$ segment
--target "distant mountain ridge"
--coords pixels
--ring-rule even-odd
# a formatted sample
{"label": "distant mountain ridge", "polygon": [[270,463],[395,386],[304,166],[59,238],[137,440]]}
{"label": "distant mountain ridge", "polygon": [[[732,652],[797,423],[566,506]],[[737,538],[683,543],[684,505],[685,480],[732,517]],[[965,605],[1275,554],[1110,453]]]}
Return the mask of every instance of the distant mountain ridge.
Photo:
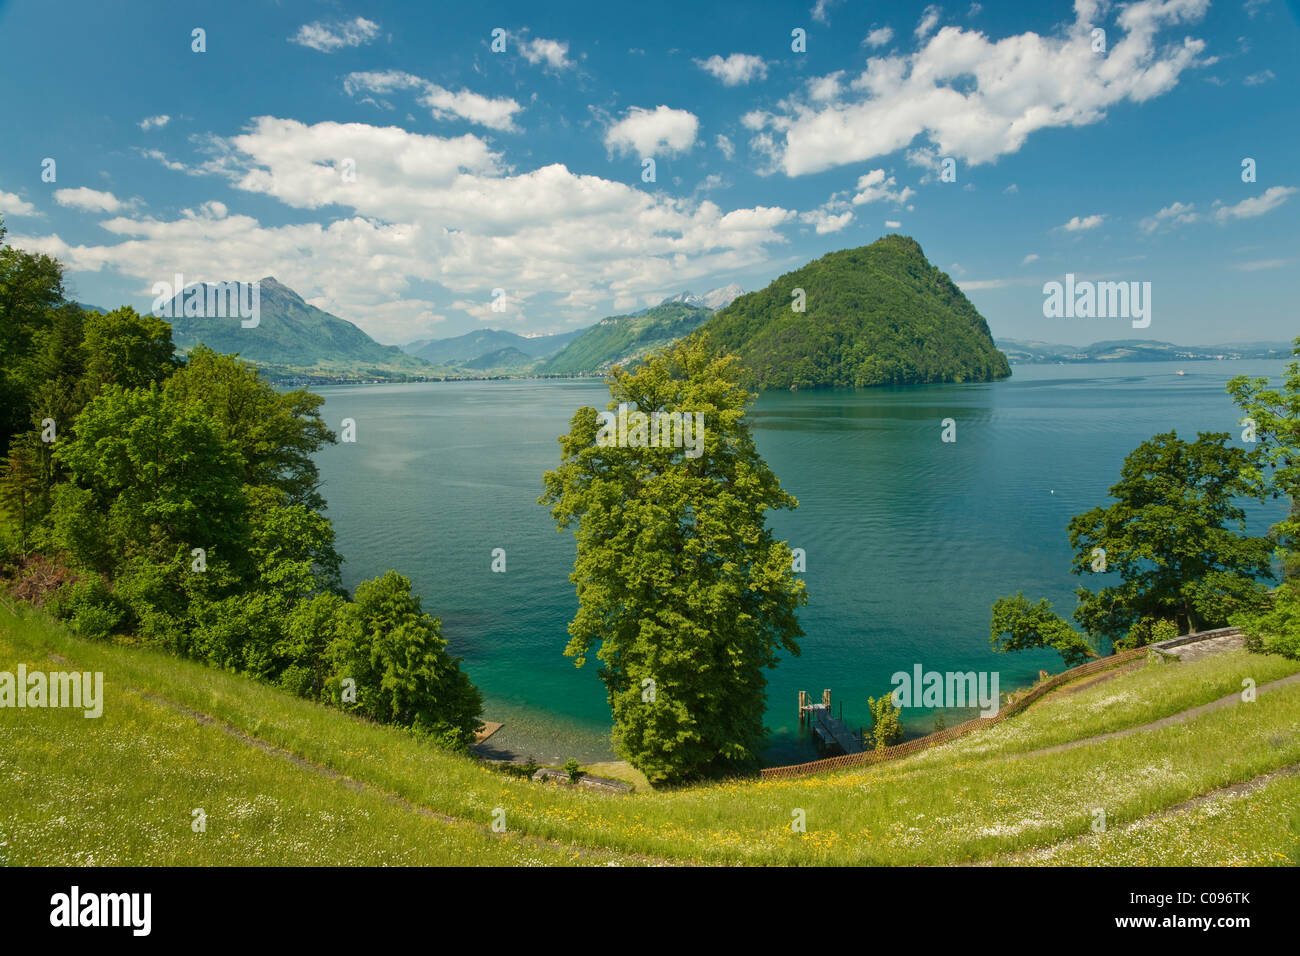
{"label": "distant mountain ridge", "polygon": [[273,370],[312,370],[321,374],[344,373],[375,377],[428,374],[434,370],[428,363],[408,355],[395,346],[380,345],[352,323],[308,304],[300,295],[271,276],[259,280],[260,315],[256,327],[244,329],[239,318],[184,316],[183,290],[170,300],[171,316],[163,316],[172,326],[174,343],[184,352],[201,343],[221,353],[238,353],[243,359]]}
{"label": "distant mountain ridge", "polygon": [[436,364],[468,366],[472,361],[476,363],[488,354],[510,348],[516,349],[530,358],[539,358],[559,351],[585,330],[580,329],[569,332],[528,337],[506,330],[482,329],[443,339],[424,339],[402,346],[403,350],[414,357]]}
{"label": "distant mountain ridge", "polygon": [[687,303],[677,298],[671,298],[656,306],[635,314],[610,316],[585,331],[559,352],[539,363],[534,369],[537,373],[562,375],[603,373],[615,365],[628,364],[692,332],[716,313],[712,309]]}
{"label": "distant mountain ridge", "polygon": [[996,344],[1014,364],[1094,362],[1222,360],[1285,358],[1291,354],[1292,345],[1282,342],[1256,342],[1201,346],[1181,346],[1157,340],[1112,340],[1097,342],[1087,346],[1060,345],[1033,340],[996,339]]}

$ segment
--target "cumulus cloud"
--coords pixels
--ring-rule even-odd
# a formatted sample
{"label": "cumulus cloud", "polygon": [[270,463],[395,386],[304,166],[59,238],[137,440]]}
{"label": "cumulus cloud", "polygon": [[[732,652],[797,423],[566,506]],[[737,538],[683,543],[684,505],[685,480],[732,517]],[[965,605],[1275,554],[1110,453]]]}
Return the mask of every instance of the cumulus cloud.
{"label": "cumulus cloud", "polygon": [[892,28],[888,26],[872,29],[863,40],[863,45],[874,48],[883,46],[889,43],[893,38],[893,32]]}
{"label": "cumulus cloud", "polygon": [[605,135],[604,143],[611,152],[629,153],[643,158],[661,153],[678,154],[688,151],[695,143],[699,125],[698,117],[688,111],[675,109],[661,105],[652,110],[631,106],[624,118],[610,126]]}
{"label": "cumulus cloud", "polygon": [[514,116],[524,108],[512,98],[492,98],[464,89],[453,91],[414,75],[398,71],[353,72],[344,79],[344,90],[352,96],[364,91],[381,95],[397,90],[416,90],[418,102],[429,109],[433,117],[440,120],[458,118],[503,131],[515,130]]}
{"label": "cumulus cloud", "polygon": [[937,25],[940,18],[941,12],[939,8],[935,6],[929,6],[925,10],[915,29],[914,33],[918,40],[923,39],[931,33]]}
{"label": "cumulus cloud", "polygon": [[1232,220],[1253,218],[1267,213],[1280,206],[1293,194],[1297,191],[1295,187],[1273,186],[1266,190],[1261,196],[1249,198],[1231,205],[1216,200],[1214,216],[1217,222],[1224,223]]}
{"label": "cumulus cloud", "polygon": [[829,9],[841,0],[818,0],[810,11],[810,15],[814,21],[825,24],[829,23]]}
{"label": "cumulus cloud", "polygon": [[1102,224],[1105,218],[1105,214],[1095,214],[1084,217],[1077,216],[1073,217],[1059,228],[1065,231],[1072,232],[1090,230],[1096,228]]}
{"label": "cumulus cloud", "polygon": [[0,190],[0,215],[34,216],[39,215],[35,206],[25,201],[15,194]]}
{"label": "cumulus cloud", "polygon": [[854,215],[848,204],[841,199],[832,199],[816,209],[800,214],[800,221],[814,226],[816,234],[820,235],[833,233],[842,230],[852,222]]}
{"label": "cumulus cloud", "polygon": [[743,85],[755,80],[763,80],[767,77],[768,65],[761,57],[742,53],[733,53],[726,57],[714,55],[705,60],[695,59],[696,65],[708,72],[727,86]]}
{"label": "cumulus cloud", "polygon": [[1022,261],[1022,265],[1027,265],[1039,259],[1039,255],[1035,253],[1031,253],[1026,255]]}
{"label": "cumulus cloud", "polygon": [[129,206],[129,204],[119,200],[111,192],[99,191],[84,187],[73,189],[68,188],[56,190],[53,195],[56,202],[62,206],[87,212],[108,213],[115,213]]}
{"label": "cumulus cloud", "polygon": [[1201,218],[1194,210],[1194,205],[1189,203],[1176,202],[1171,205],[1163,208],[1153,215],[1142,219],[1139,223],[1139,228],[1144,232],[1150,234],[1163,227],[1171,228],[1175,226],[1189,224],[1197,221]]}
{"label": "cumulus cloud", "polygon": [[886,220],[884,224],[885,224],[886,228],[895,229],[901,228],[901,222],[893,220]]}
{"label": "cumulus cloud", "polygon": [[170,121],[171,117],[165,113],[159,115],[145,118],[140,121],[138,125],[140,129],[146,131],[157,128],[162,128]]}
{"label": "cumulus cloud", "polygon": [[576,64],[568,58],[569,44],[563,40],[536,38],[518,40],[520,52],[529,63],[534,65],[543,64],[548,68],[560,71],[573,68]]}
{"label": "cumulus cloud", "polygon": [[851,200],[855,206],[878,201],[888,201],[900,204],[904,203],[916,192],[909,187],[898,190],[895,176],[886,176],[885,169],[875,169],[860,177],[856,185],[856,193]]}
{"label": "cumulus cloud", "polygon": [[1142,103],[1174,89],[1185,71],[1203,64],[1204,40],[1163,36],[1163,32],[1202,18],[1209,0],[1140,0],[1113,8],[1115,23],[1107,28],[1111,41],[1105,58],[1091,51],[1091,30],[1102,9],[1092,2],[1078,2],[1075,21],[1050,36],[1027,32],[994,41],[981,32],[948,24],[927,37],[914,53],[872,57],[843,97],[827,102],[792,96],[770,112],[755,113],[753,148],[768,154],[772,167],[794,177],[889,155],[923,137],[940,153],[978,166],[1019,150],[1029,135],[1039,129],[1089,125],[1104,119],[1108,108],[1124,101]]}
{"label": "cumulus cloud", "polygon": [[[54,235],[25,238],[23,247],[60,256],[72,271],[112,268],[139,279],[143,295],[157,279],[181,272],[196,282],[275,276],[314,302],[355,322],[384,341],[408,341],[415,326],[427,326],[455,302],[486,305],[493,287],[505,288],[520,308],[505,315],[508,321],[537,323],[546,315],[593,320],[595,305],[675,287],[718,273],[733,274],[770,260],[770,246],[788,241],[781,230],[796,218],[795,211],[767,206],[727,209],[710,200],[666,196],[554,165],[516,172],[478,136],[438,137],[391,127],[259,117],[242,133],[224,139],[217,159],[202,166],[240,192],[267,197],[298,211],[330,210],[304,223],[301,211],[288,225],[270,226],[211,202],[167,219],[123,214],[100,223],[113,241],[75,246]],[[437,302],[414,295],[413,287],[430,281],[449,291],[447,301]],[[356,158],[357,176],[348,182],[336,166],[341,156]]]}
{"label": "cumulus cloud", "polygon": [[718,134],[715,140],[715,144],[719,150],[723,153],[726,159],[730,160],[734,158],[735,148],[731,140],[726,136],[722,134]]}
{"label": "cumulus cloud", "polygon": [[378,36],[380,25],[362,17],[358,17],[350,21],[337,21],[328,23],[319,21],[303,25],[295,35],[289,38],[290,42],[321,52],[332,53],[343,48],[359,46],[370,42]]}

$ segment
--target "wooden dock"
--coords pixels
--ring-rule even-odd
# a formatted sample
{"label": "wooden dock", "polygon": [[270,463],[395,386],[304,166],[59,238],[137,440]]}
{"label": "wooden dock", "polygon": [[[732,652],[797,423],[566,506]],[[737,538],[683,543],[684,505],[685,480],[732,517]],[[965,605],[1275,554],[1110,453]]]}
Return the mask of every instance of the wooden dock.
{"label": "wooden dock", "polygon": [[829,689],[825,689],[821,703],[809,704],[807,692],[800,691],[799,705],[800,723],[807,721],[810,733],[819,750],[835,755],[840,754],[861,754],[865,749],[862,736],[852,730],[839,718],[833,716],[831,712],[831,695]]}

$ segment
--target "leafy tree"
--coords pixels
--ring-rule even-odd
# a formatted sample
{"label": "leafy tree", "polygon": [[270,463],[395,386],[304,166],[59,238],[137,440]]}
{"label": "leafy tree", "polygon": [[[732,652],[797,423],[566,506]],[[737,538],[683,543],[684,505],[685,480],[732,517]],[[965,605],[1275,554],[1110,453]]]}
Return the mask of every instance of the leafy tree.
{"label": "leafy tree", "polygon": [[302,389],[281,394],[259,376],[258,370],[232,355],[221,355],[201,345],[190,352],[186,366],[169,379],[164,390],[184,405],[199,404],[221,426],[223,437],[235,445],[244,462],[243,479],[248,485],[269,485],[284,491],[289,504],[301,504],[317,511],[324,509],[325,501],[318,493],[319,473],[312,456],[336,437],[325,425],[318,411],[324,399]]}
{"label": "leafy tree", "polygon": [[86,366],[87,397],[93,397],[104,384],[111,384],[134,388],[162,382],[176,367],[170,324],[152,315],[138,315],[132,307],[125,306],[107,314],[87,313],[83,328],[83,344]]}
{"label": "leafy tree", "polygon": [[1259,463],[1267,465],[1271,472],[1266,479],[1274,497],[1285,496],[1290,499],[1290,515],[1271,529],[1271,534],[1279,550],[1287,578],[1300,577],[1300,336],[1294,341],[1293,360],[1288,365],[1282,389],[1271,388],[1269,379],[1237,376],[1229,381],[1227,390],[1237,404],[1255,424]]}
{"label": "leafy tree", "polygon": [[1172,431],[1145,441],[1126,457],[1119,482],[1109,490],[1116,503],[1077,515],[1069,524],[1070,542],[1075,551],[1074,574],[1088,573],[1096,547],[1104,549],[1108,571],[1119,574],[1122,583],[1093,592],[1085,587],[1076,590],[1080,603],[1073,616],[1092,635],[1118,640],[1143,618],[1174,620],[1182,633],[1224,625],[1233,612],[1259,607],[1266,592],[1258,581],[1272,579],[1269,542],[1265,538],[1244,536],[1245,514],[1237,499],[1263,496],[1262,487],[1245,451],[1227,445],[1228,433],[1201,433],[1195,443],[1184,442]]}
{"label": "leafy tree", "polygon": [[63,300],[63,269],[56,260],[44,254],[32,254],[4,244],[5,228],[0,219],[0,453],[7,453],[10,437],[25,428],[30,417],[30,383],[23,366],[37,347],[39,339],[51,324],[53,311]]}
{"label": "leafy tree", "polygon": [[1060,653],[1067,667],[1072,667],[1099,656],[1084,637],[1073,629],[1069,623],[1054,612],[1050,603],[1044,598],[1032,606],[1019,590],[1014,597],[1001,598],[993,604],[990,631],[990,642],[994,650],[1001,653],[1018,651],[1031,648],[1052,648]]}
{"label": "leafy tree", "polygon": [[568,434],[560,436],[562,464],[544,476],[545,492],[538,502],[548,504],[560,530],[573,527],[578,546],[572,579],[580,602],[565,652],[580,668],[595,650],[612,710],[615,748],[653,782],[677,782],[705,775],[746,771],[758,765],[764,740],[765,668],[775,666],[779,649],[798,655],[796,608],[807,602],[803,583],[791,573],[791,550],[764,525],[767,509],[797,506],[758,454],[743,415],[752,397],[734,382],[734,359],[712,357],[706,340],[680,342],[650,357],[633,375],[617,367],[609,380],[612,412],[622,403],[646,413],[702,413],[705,422],[702,454],[688,458],[685,448],[599,445],[597,410],[584,406],[573,415]]}
{"label": "leafy tree", "polygon": [[325,690],[331,700],[342,702],[342,681],[348,677],[356,681],[356,710],[375,720],[407,726],[464,747],[472,741],[478,727],[483,698],[460,669],[460,660],[448,654],[439,621],[422,611],[419,597],[411,593],[409,579],[393,571],[357,586],[353,603],[338,603],[325,596],[317,609],[336,612],[333,621],[321,622],[333,633],[324,653],[332,668]]}
{"label": "leafy tree", "polygon": [[8,457],[0,471],[0,509],[17,527],[19,548],[24,555],[28,552],[31,536],[40,519],[48,508],[45,491],[41,479],[41,454],[34,437],[29,435],[28,440],[11,445]]}
{"label": "leafy tree", "polygon": [[90,494],[80,500],[107,518],[100,543],[76,538],[63,542],[74,556],[89,559],[106,544],[115,560],[140,554],[171,562],[177,550],[198,547],[235,556],[243,551],[245,505],[241,486],[242,458],[201,409],[183,405],[155,386],[140,390],[108,385],[77,418],[75,436],[56,445],[55,457],[67,467],[77,487]]}
{"label": "leafy tree", "polygon": [[893,702],[891,695],[885,694],[879,699],[869,696],[868,705],[872,720],[872,734],[875,749],[883,749],[899,742],[903,735],[900,719],[901,711]]}

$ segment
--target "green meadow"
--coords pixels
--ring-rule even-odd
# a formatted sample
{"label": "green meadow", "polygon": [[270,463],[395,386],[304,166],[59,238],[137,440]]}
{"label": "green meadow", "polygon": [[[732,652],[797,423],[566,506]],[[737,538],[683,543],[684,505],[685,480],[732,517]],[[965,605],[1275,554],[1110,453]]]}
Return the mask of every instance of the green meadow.
{"label": "green meadow", "polygon": [[1049,864],[1295,865],[1300,859],[1297,833],[1300,778],[1288,772],[1300,762],[1300,681],[1177,723],[1088,743],[1089,738],[1145,725],[1240,691],[1247,677],[1260,687],[1300,670],[1300,662],[1236,650],[1188,663],[1149,663],[1073,690],[1065,687],[1010,721],[942,747],[890,763],[785,781],[738,780],[619,796],[513,778],[396,729],[372,723],[236,675],[137,646],[81,640],[42,612],[10,602],[0,608],[0,669],[103,671],[104,715],[88,720],[79,709],[0,709],[0,857],[8,865],[413,865],[872,864],[876,865]]}

